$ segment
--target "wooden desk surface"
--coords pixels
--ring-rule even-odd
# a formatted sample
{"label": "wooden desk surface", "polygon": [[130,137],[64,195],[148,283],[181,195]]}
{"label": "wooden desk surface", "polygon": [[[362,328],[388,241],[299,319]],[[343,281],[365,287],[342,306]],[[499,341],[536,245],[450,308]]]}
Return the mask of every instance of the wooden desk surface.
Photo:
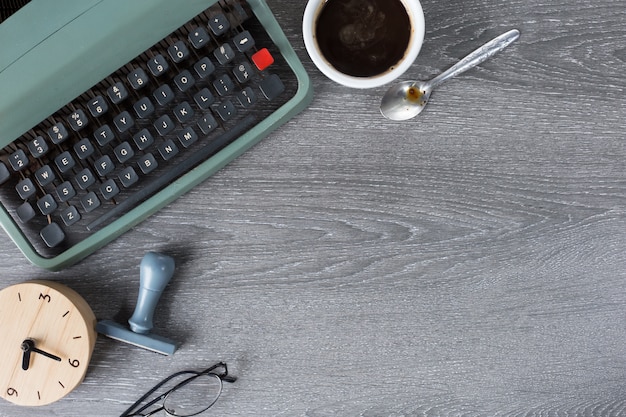
{"label": "wooden desk surface", "polygon": [[162,377],[185,368],[201,369],[222,360],[240,380],[226,388],[210,416],[626,416],[626,11],[623,2],[612,0],[570,1],[422,0],[428,28],[420,57],[403,79],[430,78],[494,36],[516,26],[522,33],[520,40],[493,59],[439,87],[424,114],[407,123],[390,122],[379,116],[378,105],[385,88],[357,92],[334,84],[317,72],[304,49],[300,29],[305,0],[268,0],[312,78],[317,94],[310,108],[198,188],[81,263],[58,274],[33,268],[6,238],[0,241],[1,286],[36,278],[65,282],[86,298],[99,318],[127,319],[136,302],[139,263],[146,250],[162,251],[175,257],[178,268],[155,317],[155,332],[183,343],[176,355],[166,357],[100,337],[85,382],[64,399],[46,408],[26,409],[0,402],[0,416],[116,416]]}

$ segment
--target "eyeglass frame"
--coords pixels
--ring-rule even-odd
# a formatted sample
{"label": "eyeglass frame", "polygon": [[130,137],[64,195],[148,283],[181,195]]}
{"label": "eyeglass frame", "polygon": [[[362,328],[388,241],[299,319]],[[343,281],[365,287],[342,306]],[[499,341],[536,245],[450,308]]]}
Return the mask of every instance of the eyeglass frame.
{"label": "eyeglass frame", "polygon": [[[227,363],[220,362],[202,371],[188,370],[179,371],[166,377],[154,386],[142,396],[126,410],[119,417],[149,417],[161,411],[167,411],[163,403],[155,409],[146,414],[142,414],[145,410],[166,399],[170,394],[178,390],[197,378],[203,375],[208,375],[217,377],[220,382],[220,388],[214,400],[204,409],[192,415],[197,415],[211,408],[217,401],[221,394],[223,381],[231,383],[235,382],[238,378],[228,375]],[[153,399],[135,411],[132,411],[164,385],[173,379],[186,374],[192,374],[162,394]],[[222,367],[224,372],[212,372],[216,369]]]}

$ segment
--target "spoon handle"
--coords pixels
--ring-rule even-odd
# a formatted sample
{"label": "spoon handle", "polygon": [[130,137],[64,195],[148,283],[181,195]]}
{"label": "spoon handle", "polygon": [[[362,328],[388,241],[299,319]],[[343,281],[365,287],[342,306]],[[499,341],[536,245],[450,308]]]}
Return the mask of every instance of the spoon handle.
{"label": "spoon handle", "polygon": [[520,34],[519,30],[513,29],[495,38],[472,52],[460,61],[444,72],[430,81],[429,82],[430,87],[433,88],[447,80],[466,71],[483,62],[512,43],[519,38]]}

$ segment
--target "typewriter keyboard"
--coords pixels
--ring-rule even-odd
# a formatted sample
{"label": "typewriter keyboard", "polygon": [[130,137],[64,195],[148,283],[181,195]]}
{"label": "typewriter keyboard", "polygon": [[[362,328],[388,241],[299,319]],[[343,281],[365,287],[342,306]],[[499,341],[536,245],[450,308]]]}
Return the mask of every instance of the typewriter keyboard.
{"label": "typewriter keyboard", "polygon": [[297,91],[297,79],[266,31],[244,1],[222,1],[213,5],[44,120],[0,151],[0,200],[35,250],[43,257],[52,257],[75,245],[122,216],[224,148],[287,102]]}

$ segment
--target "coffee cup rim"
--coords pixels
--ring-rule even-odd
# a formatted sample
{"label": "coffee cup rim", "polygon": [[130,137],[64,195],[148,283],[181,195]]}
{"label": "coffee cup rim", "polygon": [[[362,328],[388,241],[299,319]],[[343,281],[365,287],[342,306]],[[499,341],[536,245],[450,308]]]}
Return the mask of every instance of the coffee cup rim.
{"label": "coffee cup rim", "polygon": [[322,55],[319,51],[315,37],[314,25],[318,14],[327,0],[309,0],[304,10],[302,29],[305,46],[312,61],[321,72],[330,79],[344,86],[363,89],[379,87],[396,79],[404,73],[412,66],[422,47],[425,31],[425,23],[423,11],[419,0],[401,0],[410,15],[412,30],[409,47],[397,66],[390,71],[371,77],[357,77],[344,74],[333,67]]}

